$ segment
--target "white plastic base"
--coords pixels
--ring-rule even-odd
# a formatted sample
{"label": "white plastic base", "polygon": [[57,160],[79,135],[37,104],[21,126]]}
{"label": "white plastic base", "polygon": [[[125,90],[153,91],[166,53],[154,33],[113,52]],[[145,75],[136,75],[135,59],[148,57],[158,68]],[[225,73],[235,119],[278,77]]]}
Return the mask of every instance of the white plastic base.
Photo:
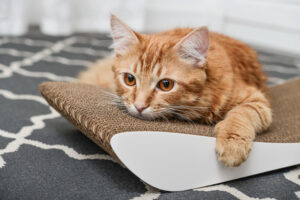
{"label": "white plastic base", "polygon": [[181,191],[210,185],[261,173],[298,164],[300,164],[300,143],[268,143],[254,142],[253,148],[247,161],[243,163],[240,167],[230,168],[226,167],[217,160],[217,156],[215,152],[215,138],[209,137],[174,133],[158,132],[124,132],[113,136],[110,142],[113,149],[116,154],[126,167],[142,180],[152,186],[162,190],[171,191]]}

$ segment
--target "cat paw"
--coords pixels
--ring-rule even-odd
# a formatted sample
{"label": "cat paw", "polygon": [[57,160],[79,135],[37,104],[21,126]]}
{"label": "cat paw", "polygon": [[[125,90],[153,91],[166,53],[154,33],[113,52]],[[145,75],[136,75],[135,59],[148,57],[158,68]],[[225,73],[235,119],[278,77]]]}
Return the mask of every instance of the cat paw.
{"label": "cat paw", "polygon": [[[226,166],[230,167],[234,167],[238,166],[245,161],[248,157],[251,150],[252,145],[252,141],[251,137],[244,137],[234,131],[231,130],[231,131],[224,127],[221,127],[217,125],[216,130],[217,137],[216,140],[216,152],[218,156],[219,161],[223,162]],[[222,122],[221,124],[218,125],[222,125]]]}
{"label": "cat paw", "polygon": [[219,161],[223,162],[226,166],[230,167],[234,167],[238,166],[245,161],[248,157],[251,150],[252,142],[247,142],[241,139],[233,139],[228,136],[230,138],[217,138],[216,143],[216,153],[217,151]]}

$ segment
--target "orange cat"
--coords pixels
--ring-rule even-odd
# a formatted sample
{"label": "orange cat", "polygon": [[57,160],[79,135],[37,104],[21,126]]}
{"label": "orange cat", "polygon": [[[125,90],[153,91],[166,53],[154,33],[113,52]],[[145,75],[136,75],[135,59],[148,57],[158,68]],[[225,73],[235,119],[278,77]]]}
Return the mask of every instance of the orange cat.
{"label": "orange cat", "polygon": [[264,93],[266,77],[257,59],[256,52],[246,45],[234,39],[220,34],[209,32],[206,27],[196,28],[180,28],[149,35],[136,33],[116,17],[111,16],[111,26],[114,45],[115,55],[99,61],[86,71],[79,74],[79,82],[104,86],[117,93],[130,114],[139,118],[150,119],[171,117],[175,116],[187,120],[199,120],[210,124],[217,123],[215,127],[216,137],[216,151],[220,160],[228,166],[237,166],[247,159],[256,134],[268,128],[272,120],[272,115],[270,105]]}

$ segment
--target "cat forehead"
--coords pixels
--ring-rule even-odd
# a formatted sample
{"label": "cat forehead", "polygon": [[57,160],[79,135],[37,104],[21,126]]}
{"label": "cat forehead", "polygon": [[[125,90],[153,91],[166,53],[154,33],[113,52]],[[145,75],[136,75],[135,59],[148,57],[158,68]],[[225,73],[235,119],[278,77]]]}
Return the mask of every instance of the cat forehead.
{"label": "cat forehead", "polygon": [[158,73],[164,65],[163,62],[164,64],[165,57],[169,57],[169,54],[164,51],[163,47],[154,47],[154,45],[150,45],[145,48],[141,49],[138,48],[131,51],[128,55],[123,57],[119,59],[119,67],[122,68],[128,69],[134,73],[151,73],[153,72]]}
{"label": "cat forehead", "polygon": [[166,67],[164,67],[161,63],[157,63],[150,67],[150,65],[146,65],[146,68],[145,65],[144,66],[142,62],[135,62],[137,63],[132,63],[129,67],[129,71],[133,73],[133,74],[140,75],[138,76],[145,78],[143,79],[148,79],[159,78],[166,74],[167,70],[168,71]]}
{"label": "cat forehead", "polygon": [[170,51],[166,48],[162,47],[155,49],[156,48],[152,45],[142,51],[133,52],[127,57],[123,57],[119,67],[125,70],[137,75],[138,74],[141,76],[145,77],[149,76],[149,78],[152,77],[160,78],[163,76],[176,76],[176,74],[186,73],[187,67],[183,66],[184,64]]}

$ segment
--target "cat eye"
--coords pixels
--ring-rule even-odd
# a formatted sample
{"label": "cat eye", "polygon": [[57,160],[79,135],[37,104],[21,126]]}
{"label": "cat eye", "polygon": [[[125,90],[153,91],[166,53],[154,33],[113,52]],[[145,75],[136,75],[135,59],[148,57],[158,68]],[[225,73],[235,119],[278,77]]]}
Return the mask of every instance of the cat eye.
{"label": "cat eye", "polygon": [[134,86],[136,84],[136,80],[134,76],[133,75],[129,73],[125,73],[124,76],[124,82],[129,86]]}
{"label": "cat eye", "polygon": [[174,85],[174,81],[170,79],[164,79],[160,81],[159,80],[157,87],[162,90],[164,91],[168,91],[172,89]]}

